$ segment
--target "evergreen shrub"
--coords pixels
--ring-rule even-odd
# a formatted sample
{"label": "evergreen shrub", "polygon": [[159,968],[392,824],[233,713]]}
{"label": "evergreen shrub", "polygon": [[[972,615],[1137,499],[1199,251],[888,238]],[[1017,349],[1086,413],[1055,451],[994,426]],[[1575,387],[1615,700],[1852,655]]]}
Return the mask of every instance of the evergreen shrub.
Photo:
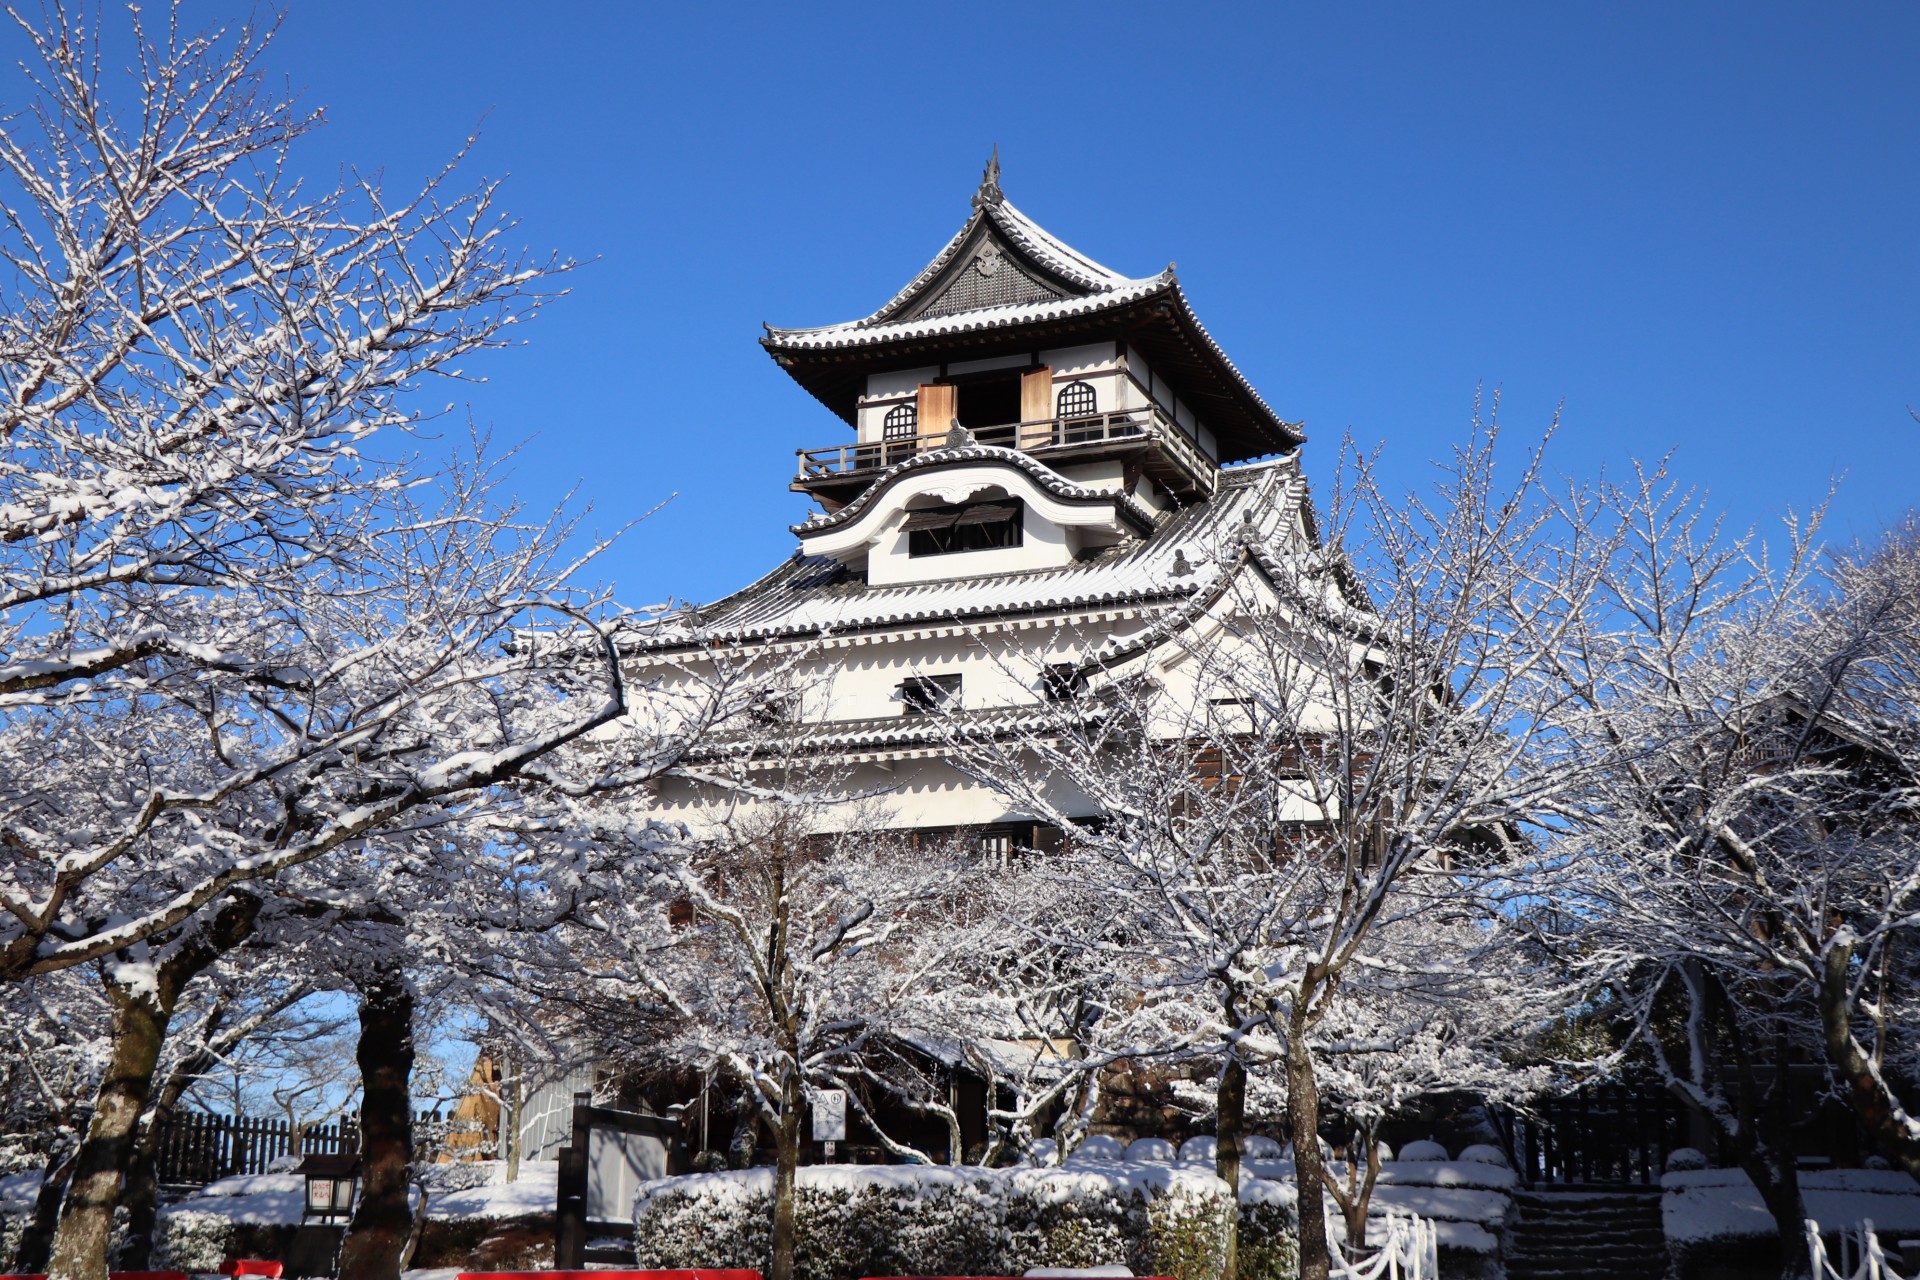
{"label": "evergreen shrub", "polygon": [[[990,1169],[898,1166],[811,1166],[798,1171],[795,1280],[846,1280],[885,1275],[1018,1276],[1035,1267],[1128,1266],[1138,1275],[1165,1275],[1180,1280],[1213,1280],[1222,1269],[1227,1189],[1210,1171],[1107,1161],[1099,1167]],[[643,1268],[739,1268],[769,1270],[774,1171],[765,1168],[663,1179],[644,1185],[635,1210],[637,1265]],[[1291,1189],[1253,1180],[1243,1193],[1240,1217],[1241,1273],[1248,1280],[1292,1280],[1294,1215]]]}

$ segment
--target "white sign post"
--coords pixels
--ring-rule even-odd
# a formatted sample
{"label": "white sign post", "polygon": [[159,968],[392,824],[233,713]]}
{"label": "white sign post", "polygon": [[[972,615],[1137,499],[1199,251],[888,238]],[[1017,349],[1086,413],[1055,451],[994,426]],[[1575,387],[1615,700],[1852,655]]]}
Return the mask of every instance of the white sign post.
{"label": "white sign post", "polygon": [[815,1094],[813,1110],[812,1133],[813,1140],[825,1143],[825,1154],[829,1160],[834,1156],[836,1143],[846,1139],[846,1094],[844,1090],[820,1090]]}

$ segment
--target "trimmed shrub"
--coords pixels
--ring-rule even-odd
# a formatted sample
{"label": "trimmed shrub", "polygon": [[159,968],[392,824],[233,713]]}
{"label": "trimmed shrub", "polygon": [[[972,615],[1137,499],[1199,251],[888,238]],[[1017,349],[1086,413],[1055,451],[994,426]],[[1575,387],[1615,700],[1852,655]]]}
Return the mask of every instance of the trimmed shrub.
{"label": "trimmed shrub", "polygon": [[[1165,1275],[1181,1280],[1214,1280],[1223,1264],[1228,1188],[1208,1172],[1135,1162],[1111,1162],[1089,1167],[1003,1170],[898,1166],[812,1166],[799,1170],[796,1210],[797,1280],[850,1280],[873,1275],[1019,1275],[1033,1268],[1124,1265],[1138,1274]],[[643,1186],[635,1211],[637,1265],[643,1268],[770,1268],[773,1170],[755,1169],[656,1180]],[[1251,1280],[1289,1280],[1294,1273],[1292,1189],[1250,1180],[1241,1205],[1242,1272]]]}

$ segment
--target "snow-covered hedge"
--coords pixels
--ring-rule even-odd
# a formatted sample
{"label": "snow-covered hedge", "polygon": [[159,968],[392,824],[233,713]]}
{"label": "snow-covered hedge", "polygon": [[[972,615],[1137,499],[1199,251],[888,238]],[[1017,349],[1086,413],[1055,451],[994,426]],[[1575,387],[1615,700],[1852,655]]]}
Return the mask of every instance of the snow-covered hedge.
{"label": "snow-covered hedge", "polygon": [[37,1167],[0,1175],[0,1271],[14,1264],[20,1239],[30,1222],[42,1175]]}
{"label": "snow-covered hedge", "polygon": [[[1229,1200],[1226,1186],[1206,1170],[1128,1161],[1089,1162],[1070,1168],[1004,1169],[832,1165],[804,1167],[798,1174],[796,1273],[800,1280],[847,1280],[870,1275],[1020,1275],[1032,1268],[1125,1265],[1136,1273],[1205,1280],[1219,1274]],[[773,1171],[765,1168],[663,1179],[644,1184],[635,1211],[637,1264],[644,1268],[727,1267],[769,1269]],[[1291,1189],[1250,1181],[1241,1198],[1241,1275],[1248,1280],[1288,1280],[1294,1274],[1292,1236],[1294,1217]]]}
{"label": "snow-covered hedge", "polygon": [[0,1267],[11,1267],[17,1265],[16,1260],[20,1240],[30,1220],[30,1214],[8,1208],[0,1209]]}

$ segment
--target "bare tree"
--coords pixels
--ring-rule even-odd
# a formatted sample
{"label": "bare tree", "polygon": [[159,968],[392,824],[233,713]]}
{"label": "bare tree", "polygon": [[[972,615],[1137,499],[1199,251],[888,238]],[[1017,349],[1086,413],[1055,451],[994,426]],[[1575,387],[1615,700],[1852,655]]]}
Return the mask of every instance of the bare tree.
{"label": "bare tree", "polygon": [[1784,1275],[1800,1274],[1803,1212],[1792,1140],[1788,1071],[1794,1060],[1826,1060],[1884,1153],[1920,1169],[1920,1134],[1884,1068],[1898,1048],[1903,955],[1920,920],[1920,793],[1915,784],[1916,558],[1910,530],[1876,550],[1823,561],[1812,522],[1790,525],[1784,554],[1771,554],[1755,537],[1724,538],[1693,499],[1653,472],[1610,499],[1632,541],[1605,582],[1611,608],[1558,654],[1583,705],[1568,723],[1602,767],[1566,841],[1578,909],[1570,914],[1586,965],[1608,981],[1666,1089],[1711,1124],[1722,1150],[1752,1178],[1779,1230]]}
{"label": "bare tree", "polygon": [[[1023,811],[1064,827],[1069,852],[1060,873],[1077,881],[1107,922],[1090,944],[1122,955],[1147,991],[1186,993],[1192,1010],[1184,1044],[1217,1056],[1218,1173],[1236,1186],[1247,1073],[1274,1070],[1284,1077],[1301,1187],[1322,1186],[1319,1029],[1344,992],[1371,981],[1378,935],[1427,913],[1491,911],[1484,895],[1533,856],[1523,831],[1578,778],[1554,725],[1566,692],[1540,653],[1559,645],[1594,593],[1600,553],[1557,520],[1534,455],[1507,486],[1496,483],[1495,429],[1477,425],[1472,441],[1442,466],[1430,495],[1388,494],[1369,459],[1351,454],[1319,530],[1309,514],[1266,535],[1252,521],[1237,539],[1199,552],[1229,566],[1213,590],[1157,636],[1086,655],[1089,688],[1078,720],[972,750],[970,768]],[[1300,1234],[1302,1276],[1323,1280],[1332,1265],[1324,1218],[1303,1195]],[[1099,818],[1062,804],[1062,794],[1086,797]]]}
{"label": "bare tree", "polygon": [[291,151],[321,120],[262,84],[273,23],[195,34],[173,4],[157,22],[132,13],[132,67],[113,76],[88,14],[59,6],[17,25],[31,52],[25,99],[0,127],[0,250],[14,284],[0,313],[0,755],[10,762],[0,802],[0,977],[13,981],[87,963],[99,966],[113,1010],[110,1058],[66,1203],[51,1270],[62,1278],[103,1275],[108,1225],[169,1023],[194,977],[254,932],[265,904],[259,884],[403,820],[426,826],[624,710],[627,696],[611,644],[507,642],[542,614],[589,630],[595,601],[570,590],[564,517],[527,517],[494,501],[487,462],[426,467],[398,448],[383,462],[369,447],[418,423],[405,395],[433,375],[459,377],[459,359],[503,344],[565,264],[516,256],[491,183],[455,191],[451,169],[399,202],[358,175],[320,191],[297,182]]}
{"label": "bare tree", "polygon": [[[893,1138],[877,1120],[869,1103],[882,1099],[944,1124],[949,1159],[964,1159],[959,1120],[944,1093],[917,1088],[911,1072],[894,1069],[909,1046],[965,1036],[972,1010],[962,978],[967,942],[989,929],[990,910],[966,888],[979,866],[955,844],[920,844],[880,830],[832,766],[811,758],[804,731],[765,716],[765,697],[740,707],[707,756],[686,762],[669,781],[707,799],[698,826],[663,822],[640,806],[591,798],[544,822],[547,838],[593,851],[575,873],[583,888],[561,931],[527,940],[553,953],[522,956],[519,980],[538,990],[564,985],[547,1012],[570,1007],[599,1028],[590,1038],[611,1057],[636,1067],[672,1067],[722,1079],[741,1094],[742,1124],[771,1133],[777,1156],[770,1278],[788,1280],[793,1275],[795,1182],[807,1112],[819,1088],[847,1089],[849,1108],[896,1157],[927,1162],[934,1155]],[[761,688],[792,689],[763,670]]]}

